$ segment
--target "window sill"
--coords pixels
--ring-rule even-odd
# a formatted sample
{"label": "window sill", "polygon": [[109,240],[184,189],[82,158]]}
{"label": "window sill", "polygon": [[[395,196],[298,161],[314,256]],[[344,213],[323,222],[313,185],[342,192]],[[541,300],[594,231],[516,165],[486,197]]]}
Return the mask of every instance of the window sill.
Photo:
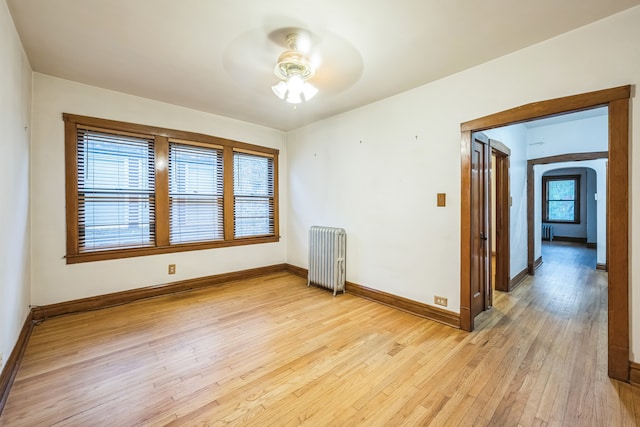
{"label": "window sill", "polygon": [[147,247],[86,252],[77,254],[67,254],[65,258],[67,264],[71,264],[107,260],[136,257],[170,253],[200,250],[227,247],[257,244],[279,242],[279,236],[264,236],[266,237],[248,238],[242,238],[234,240],[185,244],[157,247]]}

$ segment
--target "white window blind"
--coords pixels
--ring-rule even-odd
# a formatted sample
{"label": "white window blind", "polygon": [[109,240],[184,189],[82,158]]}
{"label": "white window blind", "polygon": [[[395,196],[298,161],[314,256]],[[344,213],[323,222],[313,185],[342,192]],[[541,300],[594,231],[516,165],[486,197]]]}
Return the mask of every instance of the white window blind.
{"label": "white window blind", "polygon": [[169,146],[169,166],[170,244],[220,240],[224,240],[223,211],[223,154],[222,149],[188,145],[171,142]]}
{"label": "white window blind", "polygon": [[77,135],[78,195],[78,250],[84,252],[98,250],[153,246],[155,242],[154,211],[155,207],[154,194],[154,151],[152,139],[78,128]]}
{"label": "white window blind", "polygon": [[234,237],[270,236],[275,234],[274,221],[274,161],[273,157],[238,151],[234,151]]}

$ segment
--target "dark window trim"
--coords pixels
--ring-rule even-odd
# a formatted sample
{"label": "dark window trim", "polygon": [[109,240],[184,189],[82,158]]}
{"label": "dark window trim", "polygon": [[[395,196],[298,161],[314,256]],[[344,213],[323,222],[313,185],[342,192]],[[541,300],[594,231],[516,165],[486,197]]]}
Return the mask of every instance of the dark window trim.
{"label": "dark window trim", "polygon": [[[67,244],[66,257],[67,264],[178,252],[274,242],[279,242],[279,205],[278,158],[279,150],[199,133],[157,127],[63,113],[63,118],[65,125],[65,171]],[[89,126],[117,132],[127,132],[146,135],[154,139],[155,153],[156,233],[155,246],[123,249],[115,249],[86,252],[79,252],[78,208],[77,131],[79,126]],[[223,146],[224,155],[224,215],[225,235],[224,240],[193,243],[169,244],[169,233],[168,170],[166,166],[168,159],[168,142],[169,138],[206,145]],[[232,158],[234,149],[247,150],[274,157],[274,235],[236,238],[228,231],[233,229],[233,165]]]}
{"label": "dark window trim", "polygon": [[[543,222],[547,223],[570,224],[580,224],[580,213],[581,175],[551,175],[542,177],[542,206],[543,210],[542,214]],[[572,180],[575,182],[574,211],[574,220],[572,221],[549,220],[548,216],[549,206],[548,204],[547,189],[549,181],[564,181],[567,180]]]}

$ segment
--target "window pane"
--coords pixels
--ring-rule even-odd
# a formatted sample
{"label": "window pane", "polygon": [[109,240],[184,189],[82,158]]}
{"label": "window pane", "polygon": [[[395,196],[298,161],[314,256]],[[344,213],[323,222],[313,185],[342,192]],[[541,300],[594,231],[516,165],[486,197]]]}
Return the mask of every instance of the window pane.
{"label": "window pane", "polygon": [[548,200],[574,200],[575,196],[575,182],[572,178],[572,180],[558,180],[548,181]]}
{"label": "window pane", "polygon": [[235,217],[234,228],[235,237],[244,237],[270,235],[275,234],[274,219],[274,171],[273,158],[238,152],[234,152],[234,213]]}
{"label": "window pane", "polygon": [[235,231],[236,237],[245,237],[252,236],[273,234],[273,211],[272,200],[268,198],[235,197]]}
{"label": "window pane", "polygon": [[223,226],[223,161],[222,150],[218,149],[192,146],[171,142],[169,152],[170,227],[170,244],[219,240],[224,239]]}
{"label": "window pane", "polygon": [[574,221],[575,205],[575,201],[548,201],[548,221]]}
{"label": "window pane", "polygon": [[154,220],[154,153],[152,140],[80,129],[78,133],[78,200],[79,248],[80,252],[102,249],[137,247],[153,245],[155,239]]}

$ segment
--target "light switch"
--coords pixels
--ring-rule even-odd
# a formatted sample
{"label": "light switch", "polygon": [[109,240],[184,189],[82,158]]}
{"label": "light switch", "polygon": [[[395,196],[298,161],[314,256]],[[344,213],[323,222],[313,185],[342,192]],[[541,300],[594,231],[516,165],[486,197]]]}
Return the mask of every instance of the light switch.
{"label": "light switch", "polygon": [[437,193],[437,205],[438,207],[442,207],[446,206],[446,193]]}

